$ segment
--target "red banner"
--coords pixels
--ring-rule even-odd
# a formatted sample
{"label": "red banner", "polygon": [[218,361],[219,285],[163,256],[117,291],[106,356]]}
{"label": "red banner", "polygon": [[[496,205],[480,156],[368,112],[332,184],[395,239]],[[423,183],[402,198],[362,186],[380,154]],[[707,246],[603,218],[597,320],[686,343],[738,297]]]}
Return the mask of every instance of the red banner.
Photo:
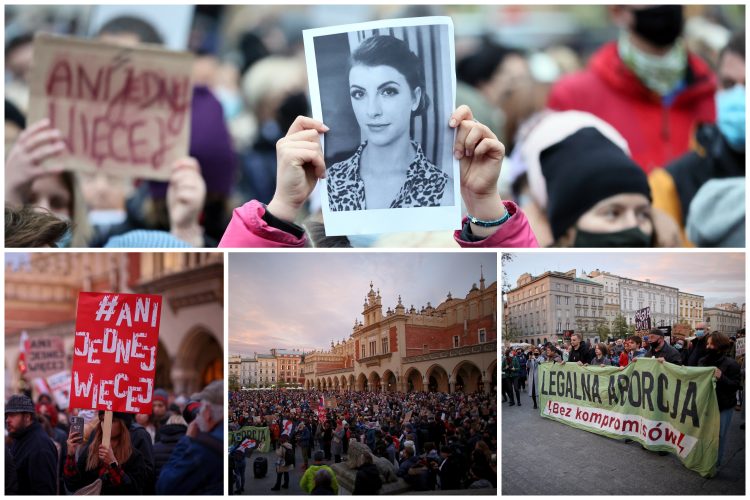
{"label": "red banner", "polygon": [[120,412],[150,414],[156,364],[156,357],[162,301],[161,296],[155,295],[100,293],[80,292],[78,302],[70,398],[70,407],[81,409],[110,410]]}

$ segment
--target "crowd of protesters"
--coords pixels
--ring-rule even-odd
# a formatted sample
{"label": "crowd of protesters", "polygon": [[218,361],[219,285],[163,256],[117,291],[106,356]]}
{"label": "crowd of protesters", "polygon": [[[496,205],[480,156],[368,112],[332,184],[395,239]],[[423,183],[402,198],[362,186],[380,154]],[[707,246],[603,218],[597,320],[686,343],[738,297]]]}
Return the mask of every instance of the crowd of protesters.
{"label": "crowd of protesters", "polygon": [[[609,28],[594,34],[581,24],[570,46],[510,47],[497,42],[503,26],[485,25],[483,36],[466,36],[465,21],[456,19],[458,98],[460,126],[481,129],[484,138],[504,145],[505,159],[483,162],[490,184],[498,186],[492,195],[511,217],[505,223],[483,233],[473,222],[459,233],[432,240],[414,233],[370,238],[326,238],[319,221],[320,205],[312,171],[305,199],[295,201],[295,212],[274,215],[263,205],[280,206],[292,195],[276,180],[277,170],[291,176],[299,170],[276,160],[289,160],[282,137],[300,134],[294,117],[310,115],[301,35],[305,22],[284,9],[264,11],[247,31],[226,36],[215,19],[194,25],[189,48],[196,53],[189,156],[173,164],[171,181],[163,183],[42,170],[41,163],[65,153],[63,136],[46,121],[27,123],[32,34],[42,29],[67,33],[81,20],[59,23],[52,17],[15,15],[32,6],[13,9],[6,21],[14,34],[6,39],[6,246],[107,246],[111,247],[216,246],[224,236],[226,245],[251,244],[270,246],[459,244],[463,246],[719,246],[744,247],[745,105],[745,47],[742,17],[729,14],[731,7],[711,6],[690,11],[682,6],[603,6],[598,13],[609,20]],[[124,17],[107,22],[94,36],[113,43],[163,43],[159,34],[145,19]],[[446,6],[406,8],[392,14],[398,17],[444,13]],[[461,169],[469,168],[472,159],[461,158]],[[306,132],[323,126],[306,122]],[[23,208],[43,209],[42,216]]]}
{"label": "crowd of protesters", "polygon": [[697,323],[694,335],[686,339],[676,338],[671,344],[665,340],[665,332],[660,329],[651,329],[645,336],[633,335],[610,342],[585,342],[580,334],[574,333],[560,345],[549,342],[535,346],[512,348],[506,349],[502,358],[502,401],[510,406],[522,406],[520,391],[524,391],[532,398],[533,408],[538,409],[539,386],[538,369],[540,363],[575,363],[580,366],[593,366],[616,367],[621,370],[641,358],[656,358],[659,362],[692,367],[714,367],[714,376],[716,380],[716,391],[720,420],[719,450],[717,466],[721,465],[726,444],[727,434],[734,411],[741,411],[744,400],[744,354],[736,356],[736,338],[744,338],[744,329],[731,337],[718,331],[708,332],[704,323]]}
{"label": "crowd of protesters", "polygon": [[[223,494],[224,407],[224,389],[222,381],[214,381],[190,398],[172,396],[164,389],[154,390],[151,414],[113,413],[109,446],[103,444],[104,411],[60,409],[48,394],[40,394],[35,404],[27,394],[13,394],[5,403],[6,438],[5,457],[5,495],[21,494],[50,495],[96,494],[111,495],[170,494]],[[83,418],[83,434],[71,424],[71,417]]]}
{"label": "crowd of protesters", "polygon": [[[422,392],[301,391],[277,389],[230,392],[229,414],[230,432],[246,426],[268,427],[275,460],[274,465],[277,478],[273,491],[288,487],[290,480],[298,481],[303,491],[315,494],[315,490],[334,494],[340,488],[331,465],[347,460],[352,443],[363,443],[371,453],[362,457],[363,463],[358,463],[353,494],[377,494],[386,480],[370,460],[373,456],[387,459],[395,475],[404,479],[413,491],[496,488],[497,418],[495,394]],[[234,490],[240,493],[244,488],[244,466],[238,471],[236,460],[230,476],[235,479]],[[325,416],[319,413],[319,408],[325,408]],[[300,476],[290,478],[297,470]],[[284,423],[291,432],[284,432]]]}

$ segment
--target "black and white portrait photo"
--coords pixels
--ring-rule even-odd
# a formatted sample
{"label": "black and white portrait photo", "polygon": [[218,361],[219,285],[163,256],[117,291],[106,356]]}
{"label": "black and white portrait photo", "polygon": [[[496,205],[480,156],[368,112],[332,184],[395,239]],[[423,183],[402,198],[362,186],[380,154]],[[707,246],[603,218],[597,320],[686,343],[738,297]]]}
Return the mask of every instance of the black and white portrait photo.
{"label": "black and white portrait photo", "polygon": [[321,192],[326,231],[328,235],[455,229],[460,221],[460,204],[458,196],[458,163],[453,157],[454,131],[447,125],[455,104],[455,85],[453,27],[450,18],[430,17],[381,21],[304,31],[306,55],[313,117],[324,122],[330,129],[322,138],[326,170],[325,189]]}

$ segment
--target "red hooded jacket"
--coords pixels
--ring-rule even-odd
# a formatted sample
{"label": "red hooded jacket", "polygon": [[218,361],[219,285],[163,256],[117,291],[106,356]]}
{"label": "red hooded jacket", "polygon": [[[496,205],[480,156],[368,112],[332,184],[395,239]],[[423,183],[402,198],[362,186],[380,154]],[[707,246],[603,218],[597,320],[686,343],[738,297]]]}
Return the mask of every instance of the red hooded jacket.
{"label": "red hooded jacket", "polygon": [[640,165],[647,174],[656,168],[662,167],[689,150],[689,142],[698,123],[715,123],[715,110],[714,95],[717,89],[716,78],[707,64],[694,54],[689,54],[687,85],[669,105],[664,104],[661,97],[646,87],[630,69],[620,59],[616,42],[610,42],[598,50],[592,57],[586,69],[562,78],[552,88],[548,101],[548,107],[558,111],[575,110],[589,112],[608,122],[620,132],[627,141],[634,161]]}

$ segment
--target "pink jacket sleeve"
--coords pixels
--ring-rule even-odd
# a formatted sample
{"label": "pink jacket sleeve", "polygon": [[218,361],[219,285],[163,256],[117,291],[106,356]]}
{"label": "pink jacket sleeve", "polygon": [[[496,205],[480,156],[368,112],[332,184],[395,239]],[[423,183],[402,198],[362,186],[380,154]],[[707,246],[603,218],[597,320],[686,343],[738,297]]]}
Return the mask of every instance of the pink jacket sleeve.
{"label": "pink jacket sleeve", "polygon": [[305,236],[298,238],[293,235],[268,225],[262,218],[265,212],[265,207],[259,201],[253,200],[235,209],[230,222],[219,244],[219,248],[283,248],[287,247],[296,248],[304,247],[306,240]]}
{"label": "pink jacket sleeve", "polygon": [[[511,216],[506,222],[501,225],[495,233],[480,241],[476,242],[465,241],[460,238],[461,234],[460,230],[454,231],[454,238],[461,247],[470,248],[538,248],[538,243],[535,236],[525,215],[515,203],[511,201],[503,201],[504,206]],[[465,217],[462,222],[462,227],[468,221]]]}

